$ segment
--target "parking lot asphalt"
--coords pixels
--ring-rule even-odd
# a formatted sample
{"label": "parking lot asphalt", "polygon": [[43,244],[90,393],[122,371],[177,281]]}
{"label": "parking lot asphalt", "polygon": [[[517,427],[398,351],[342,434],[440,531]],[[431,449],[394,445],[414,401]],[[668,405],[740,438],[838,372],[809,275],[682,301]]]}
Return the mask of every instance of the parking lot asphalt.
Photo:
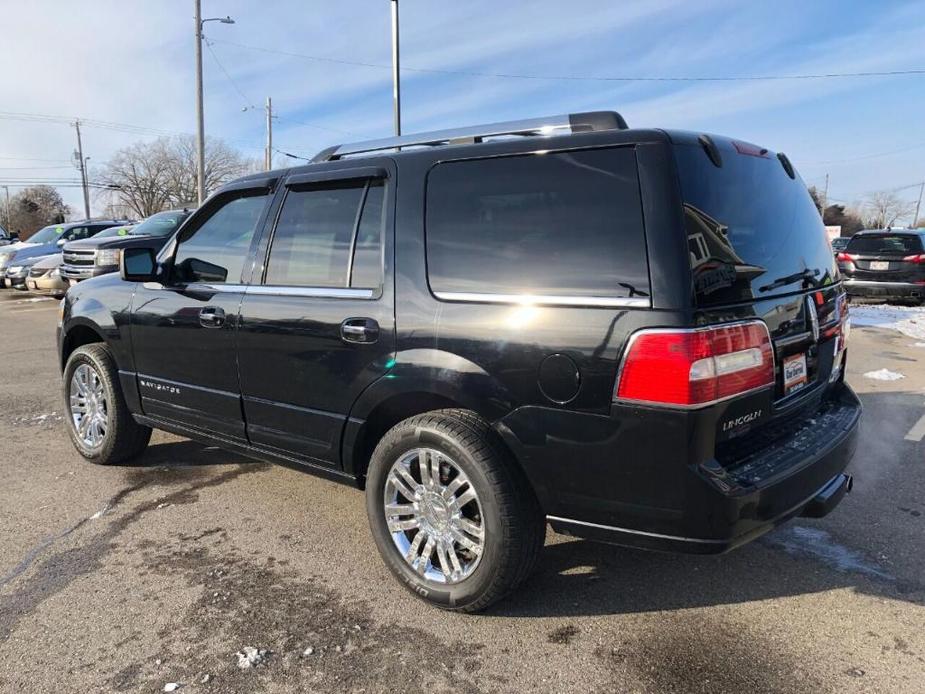
{"label": "parking lot asphalt", "polygon": [[[648,553],[549,535],[538,571],[515,595],[479,616],[446,614],[417,602],[390,577],[369,536],[361,492],[295,470],[257,462],[158,432],[144,456],[130,466],[103,468],[84,463],[67,439],[54,340],[57,302],[0,290],[0,585],[0,692],[159,692],[174,683],[184,692],[850,692],[925,692],[925,344],[893,330],[855,327],[849,346],[849,378],[865,405],[853,491],[827,519],[798,519],[728,556],[698,557]],[[241,670],[236,654],[246,647],[267,651],[259,666]],[[905,378],[882,381],[862,375],[882,369]]]}

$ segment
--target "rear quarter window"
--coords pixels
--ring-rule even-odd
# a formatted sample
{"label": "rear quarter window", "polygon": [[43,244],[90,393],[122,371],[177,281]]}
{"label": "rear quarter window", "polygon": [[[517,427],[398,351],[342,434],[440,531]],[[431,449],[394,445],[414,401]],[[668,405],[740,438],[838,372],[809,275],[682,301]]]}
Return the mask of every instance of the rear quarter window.
{"label": "rear quarter window", "polygon": [[465,293],[614,298],[649,296],[649,278],[635,154],[631,147],[524,155],[436,164],[428,176],[426,198],[426,231],[427,265],[430,287],[436,293]]}

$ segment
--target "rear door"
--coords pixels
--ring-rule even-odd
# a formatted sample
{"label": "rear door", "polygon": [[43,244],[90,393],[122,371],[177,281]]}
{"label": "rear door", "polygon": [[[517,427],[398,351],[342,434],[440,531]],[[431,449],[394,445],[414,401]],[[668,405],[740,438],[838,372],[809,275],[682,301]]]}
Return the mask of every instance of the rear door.
{"label": "rear door", "polygon": [[849,243],[845,252],[851,262],[847,273],[854,279],[861,281],[903,282],[913,283],[924,279],[925,265],[922,255],[924,251],[920,236],[915,233],[884,232],[875,234],[866,233],[854,236]]}
{"label": "rear door", "polygon": [[[836,335],[845,301],[833,254],[819,214],[802,180],[789,167],[789,162],[756,145],[720,138],[703,141],[680,142],[675,146],[693,281],[692,294],[701,322],[709,324],[758,317],[768,325],[775,351],[774,412],[781,413],[824,387],[830,381],[842,343]],[[772,419],[765,410],[755,423],[761,425]]]}
{"label": "rear door", "polygon": [[266,260],[242,300],[238,333],[238,360],[247,430],[251,442],[308,463],[334,467],[339,462],[339,441],[351,407],[361,391],[388,371],[396,347],[392,271],[392,230],[394,179],[390,161],[369,166],[290,176],[285,183],[284,198],[262,257]]}

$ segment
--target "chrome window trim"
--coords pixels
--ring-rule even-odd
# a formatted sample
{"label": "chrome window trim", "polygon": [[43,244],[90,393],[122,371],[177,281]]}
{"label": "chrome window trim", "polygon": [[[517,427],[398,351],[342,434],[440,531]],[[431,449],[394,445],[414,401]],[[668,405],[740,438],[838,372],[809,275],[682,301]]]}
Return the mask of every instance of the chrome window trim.
{"label": "chrome window trim", "polygon": [[[279,296],[287,296],[313,298],[358,299],[371,300],[376,299],[380,289],[358,288],[322,287],[309,287],[274,285],[216,284],[198,283],[191,283],[182,288],[195,291],[211,291],[217,293],[242,293],[250,295]],[[175,290],[175,287],[165,286],[159,283],[144,283],[147,289],[156,289]]]}
{"label": "chrome window trim", "polygon": [[282,296],[292,296],[316,298],[341,298],[364,299],[370,300],[375,298],[376,289],[332,287],[312,287],[261,285],[251,285],[246,288],[245,293],[251,295]]}
{"label": "chrome window trim", "polygon": [[442,301],[472,303],[483,303],[588,307],[641,308],[651,308],[651,302],[649,298],[635,297],[611,297],[589,296],[553,295],[527,295],[505,294],[462,292],[449,292],[435,291],[434,296]]}

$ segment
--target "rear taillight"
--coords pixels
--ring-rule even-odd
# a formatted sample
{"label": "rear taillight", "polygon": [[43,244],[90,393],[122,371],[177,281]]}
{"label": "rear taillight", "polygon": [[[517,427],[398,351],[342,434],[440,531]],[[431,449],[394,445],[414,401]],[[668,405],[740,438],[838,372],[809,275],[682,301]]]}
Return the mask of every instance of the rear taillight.
{"label": "rear taillight", "polygon": [[774,383],[773,351],[767,326],[761,321],[750,321],[709,328],[686,330],[659,329],[643,330],[633,335],[623,361],[615,392],[615,399],[681,406],[701,406]]}
{"label": "rear taillight", "polygon": [[912,255],[904,257],[903,260],[904,262],[908,262],[916,264],[925,264],[925,254],[915,254],[917,255]]}
{"label": "rear taillight", "polygon": [[844,252],[839,252],[836,257],[837,260],[843,262],[853,262],[857,260],[857,256],[855,255]]}

